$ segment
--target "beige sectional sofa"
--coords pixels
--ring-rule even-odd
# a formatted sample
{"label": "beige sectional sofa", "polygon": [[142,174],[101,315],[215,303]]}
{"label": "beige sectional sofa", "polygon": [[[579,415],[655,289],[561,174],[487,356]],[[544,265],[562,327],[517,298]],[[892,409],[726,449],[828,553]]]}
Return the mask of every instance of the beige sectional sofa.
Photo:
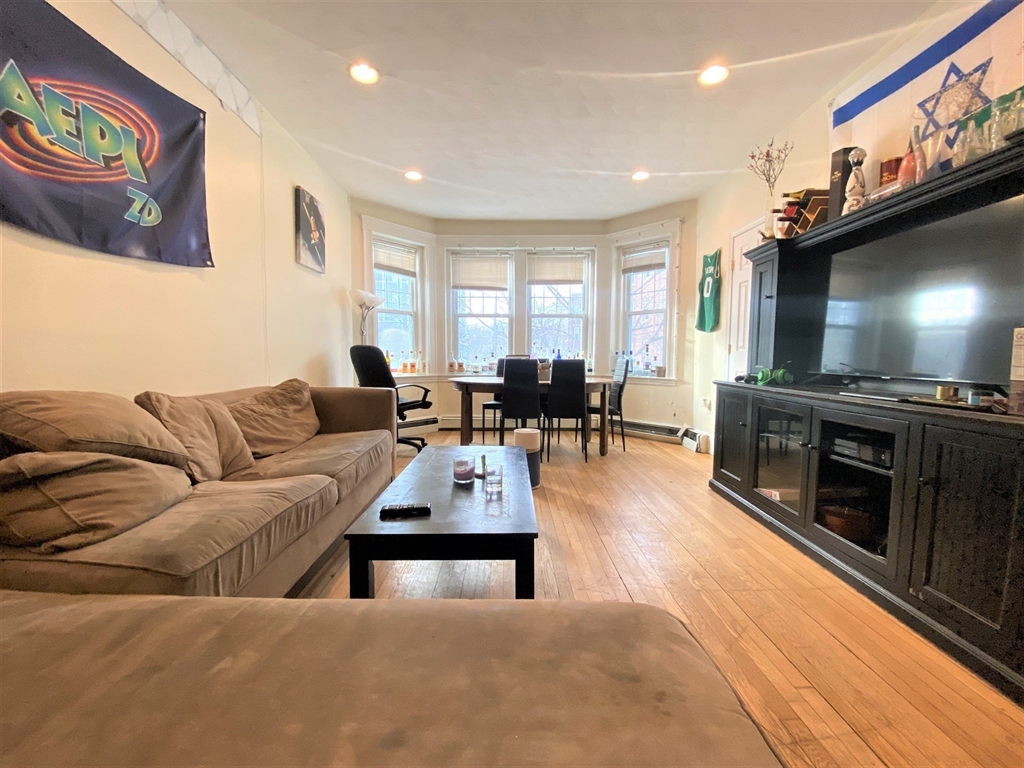
{"label": "beige sectional sofa", "polygon": [[[395,393],[387,389],[311,388],[293,380],[274,388],[264,387],[185,398],[143,397],[136,398],[158,412],[177,434],[128,399],[90,393],[0,393],[0,536],[0,588],[73,593],[136,593],[221,596],[285,596],[340,538],[345,529],[394,478],[396,422]],[[152,515],[156,499],[175,501]],[[241,431],[227,414],[234,407]],[[276,409],[293,411],[279,422]],[[149,474],[163,473],[151,484]]]}

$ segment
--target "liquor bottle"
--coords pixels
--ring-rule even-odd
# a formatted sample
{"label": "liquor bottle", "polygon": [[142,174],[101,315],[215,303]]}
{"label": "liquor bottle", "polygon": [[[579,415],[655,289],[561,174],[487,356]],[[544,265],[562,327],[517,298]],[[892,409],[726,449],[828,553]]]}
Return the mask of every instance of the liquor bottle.
{"label": "liquor bottle", "polygon": [[461,374],[466,372],[466,366],[465,362],[463,358],[459,357],[457,360],[456,365],[457,373]]}
{"label": "liquor bottle", "polygon": [[454,354],[449,359],[447,363],[447,369],[449,374],[456,374],[457,365]]}
{"label": "liquor bottle", "polygon": [[410,351],[409,368],[409,374],[416,374],[418,371],[419,362],[415,351]]}
{"label": "liquor bottle", "polygon": [[497,365],[497,358],[495,352],[492,350],[491,356],[489,360],[487,365],[488,371],[492,375],[496,373]]}
{"label": "liquor bottle", "polygon": [[561,350],[562,349],[558,348],[554,359],[561,360],[562,358]]}
{"label": "liquor bottle", "polygon": [[474,355],[474,359],[471,368],[470,372],[473,374],[480,374],[480,368],[479,355]]}
{"label": "liquor bottle", "polygon": [[644,358],[644,370],[649,373],[651,369],[651,363],[650,344],[645,345]]}
{"label": "liquor bottle", "polygon": [[389,370],[393,370],[391,363],[392,363],[391,357],[389,351],[390,350],[385,350],[385,361],[389,368]]}
{"label": "liquor bottle", "polygon": [[410,371],[410,363],[409,358],[404,350],[402,352],[400,372],[407,375]]}

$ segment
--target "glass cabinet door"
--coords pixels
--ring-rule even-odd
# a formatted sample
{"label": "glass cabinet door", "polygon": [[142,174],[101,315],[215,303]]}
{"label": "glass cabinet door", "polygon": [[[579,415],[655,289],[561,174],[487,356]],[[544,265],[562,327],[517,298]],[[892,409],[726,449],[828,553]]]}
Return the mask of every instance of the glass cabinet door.
{"label": "glass cabinet door", "polygon": [[753,423],[756,429],[757,444],[754,464],[753,487],[755,492],[773,501],[780,518],[792,523],[802,524],[806,483],[806,463],[811,423],[809,408],[785,401],[755,397],[753,403]]}

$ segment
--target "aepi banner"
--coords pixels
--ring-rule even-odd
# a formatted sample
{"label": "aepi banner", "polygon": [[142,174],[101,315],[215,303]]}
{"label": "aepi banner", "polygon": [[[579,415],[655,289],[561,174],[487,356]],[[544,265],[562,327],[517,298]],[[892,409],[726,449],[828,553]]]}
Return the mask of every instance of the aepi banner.
{"label": "aepi banner", "polygon": [[121,60],[43,0],[0,0],[0,220],[50,237],[109,254],[195,267],[212,267],[207,224],[205,181],[205,113],[164,89]]}
{"label": "aepi banner", "polygon": [[937,133],[944,134],[942,159],[948,160],[959,133],[959,120],[1024,84],[1024,0],[991,0],[964,8],[957,5],[923,25],[911,41],[833,100],[830,122],[830,150],[859,145],[869,153],[864,175],[877,181],[879,161],[905,154],[913,125],[919,126],[923,140]]}

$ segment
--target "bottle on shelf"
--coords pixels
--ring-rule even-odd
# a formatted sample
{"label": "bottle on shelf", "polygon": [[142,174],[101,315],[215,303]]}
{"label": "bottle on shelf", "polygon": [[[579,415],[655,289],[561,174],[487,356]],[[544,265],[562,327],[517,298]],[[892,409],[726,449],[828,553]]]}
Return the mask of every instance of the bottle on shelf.
{"label": "bottle on shelf", "polygon": [[480,374],[480,368],[479,355],[474,355],[474,359],[470,369],[470,373],[476,374]]}
{"label": "bottle on shelf", "polygon": [[414,374],[418,373],[419,363],[416,351],[410,351],[409,370],[409,374]]}
{"label": "bottle on shelf", "polygon": [[617,365],[618,359],[620,355],[620,352],[616,350],[613,353],[611,360],[611,370],[614,371]]}
{"label": "bottle on shelf", "polygon": [[392,361],[389,350],[385,349],[385,361],[389,368],[389,370],[393,370]]}
{"label": "bottle on shelf", "polygon": [[651,370],[651,361],[650,344],[645,345],[644,358],[644,370],[649,374]]}
{"label": "bottle on shelf", "polygon": [[420,374],[427,374],[427,361],[422,351],[418,352],[418,370]]}
{"label": "bottle on shelf", "polygon": [[462,357],[458,357],[456,363],[456,371],[461,374],[466,372],[466,365],[464,360]]}
{"label": "bottle on shelf", "polygon": [[449,374],[456,374],[457,365],[454,354],[449,359],[447,363],[447,370]]}
{"label": "bottle on shelf", "polygon": [[401,353],[401,359],[400,372],[407,375],[410,371],[410,362],[407,353],[403,350]]}
{"label": "bottle on shelf", "polygon": [[494,351],[492,350],[491,356],[487,364],[487,369],[490,374],[495,374],[497,369],[497,357]]}
{"label": "bottle on shelf", "polygon": [[561,360],[562,358],[561,350],[559,347],[556,351],[556,355],[555,355],[554,359]]}

